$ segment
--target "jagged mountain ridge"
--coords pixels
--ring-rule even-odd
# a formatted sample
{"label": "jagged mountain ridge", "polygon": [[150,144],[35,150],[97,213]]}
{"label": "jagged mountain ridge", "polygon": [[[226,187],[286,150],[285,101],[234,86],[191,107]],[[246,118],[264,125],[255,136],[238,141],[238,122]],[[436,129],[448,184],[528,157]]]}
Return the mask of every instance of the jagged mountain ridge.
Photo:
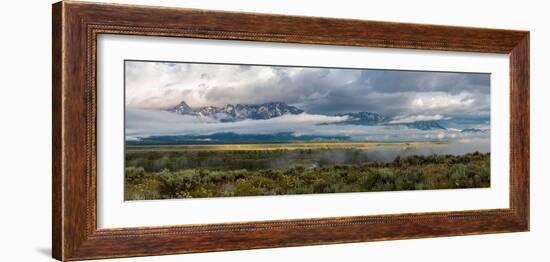
{"label": "jagged mountain ridge", "polygon": [[413,128],[421,130],[434,130],[438,129],[445,130],[447,129],[441,125],[436,121],[431,120],[429,121],[419,121],[408,123],[396,124],[399,125],[404,125],[410,128]]}
{"label": "jagged mountain ridge", "polygon": [[[281,102],[272,102],[260,104],[228,104],[224,107],[208,106],[202,107],[195,109],[191,108],[185,101],[183,101],[169,111],[179,114],[186,115],[190,115],[200,117],[208,117],[223,122],[234,122],[248,119],[257,120],[264,120],[282,116],[288,114],[301,114],[305,111]],[[401,123],[397,124],[391,123],[392,118],[373,112],[353,112],[351,113],[344,113],[332,115],[333,116],[345,116],[349,118],[345,121],[337,122],[323,123],[319,125],[341,125],[345,124],[350,125],[375,125],[398,126],[404,126],[415,129],[424,130],[447,129],[436,121],[419,121],[407,123]]]}
{"label": "jagged mountain ridge", "polygon": [[348,120],[340,122],[332,123],[324,123],[320,125],[330,125],[334,124],[341,125],[370,125],[399,126],[405,126],[411,128],[422,130],[434,130],[438,129],[445,130],[446,128],[436,121],[418,121],[406,123],[391,123],[392,118],[375,113],[371,112],[359,112],[355,113],[351,113],[339,114],[335,116],[348,116]]}
{"label": "jagged mountain ridge", "polygon": [[192,115],[200,117],[209,117],[224,122],[231,122],[240,121],[248,119],[259,120],[263,120],[281,116],[287,114],[299,114],[304,112],[304,111],[293,106],[291,106],[281,102],[273,102],[261,104],[253,104],[249,105],[243,104],[229,104],[223,107],[208,106],[195,109],[193,109],[187,105],[183,100],[182,102],[172,109],[170,111],[180,114],[187,115]]}

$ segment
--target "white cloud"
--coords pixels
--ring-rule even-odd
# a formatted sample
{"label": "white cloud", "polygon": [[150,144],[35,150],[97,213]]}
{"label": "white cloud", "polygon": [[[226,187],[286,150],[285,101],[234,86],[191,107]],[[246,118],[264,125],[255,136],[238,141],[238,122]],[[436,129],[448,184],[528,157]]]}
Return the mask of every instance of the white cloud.
{"label": "white cloud", "polygon": [[394,117],[390,122],[391,124],[412,123],[418,121],[429,121],[446,120],[450,119],[450,117],[446,117],[442,115],[438,114],[436,115],[402,115]]}
{"label": "white cloud", "polygon": [[322,68],[312,68],[253,66],[205,64],[198,64],[127,61],[126,66],[126,103],[128,107],[138,108],[161,109],[173,106],[184,100],[192,107],[212,106],[222,106],[239,103],[249,104],[281,101],[289,103],[324,97],[330,88],[353,81],[360,76],[359,70],[329,70]]}
{"label": "white cloud", "polygon": [[[294,115],[290,114],[287,114],[280,117],[273,118],[266,120],[258,120],[263,121],[269,123],[302,123],[300,124],[309,123],[318,124],[323,123],[340,122],[348,120],[349,116],[336,116],[318,115],[312,114],[303,113]],[[249,121],[256,121],[254,120],[246,120]]]}
{"label": "white cloud", "polygon": [[[348,116],[336,116],[314,115],[304,113],[296,115],[289,114],[278,117],[265,120],[247,120],[235,122],[219,122],[210,118],[206,118],[176,114],[166,111],[143,109],[128,109],[126,118],[127,122],[126,130],[127,138],[144,137],[154,135],[168,135],[207,134],[221,132],[230,132],[247,134],[256,133],[300,132],[309,134],[322,133],[318,124],[323,123],[339,122],[347,120]],[[322,128],[328,130],[328,128]]]}
{"label": "white cloud", "polygon": [[474,97],[470,94],[465,92],[455,95],[439,92],[426,92],[417,94],[415,98],[411,101],[411,105],[413,108],[422,110],[423,109],[445,109],[461,107],[466,107],[472,105],[475,101]]}

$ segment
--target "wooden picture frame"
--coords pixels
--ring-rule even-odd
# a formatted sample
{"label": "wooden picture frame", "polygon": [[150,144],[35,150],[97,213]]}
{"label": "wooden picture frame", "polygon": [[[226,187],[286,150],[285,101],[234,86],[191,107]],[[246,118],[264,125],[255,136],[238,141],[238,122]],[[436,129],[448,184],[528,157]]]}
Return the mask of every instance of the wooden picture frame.
{"label": "wooden picture frame", "polygon": [[[303,17],[211,11],[188,9],[90,3],[63,1],[53,5],[53,44],[52,48],[53,76],[52,84],[53,116],[53,153],[53,257],[61,261],[246,249],[433,237],[529,231],[529,32],[492,29]],[[402,214],[234,223],[115,229],[98,229],[96,223],[96,42],[98,34],[109,34],[178,37],[333,45],[493,53],[509,54],[510,61],[510,207],[506,209]]]}

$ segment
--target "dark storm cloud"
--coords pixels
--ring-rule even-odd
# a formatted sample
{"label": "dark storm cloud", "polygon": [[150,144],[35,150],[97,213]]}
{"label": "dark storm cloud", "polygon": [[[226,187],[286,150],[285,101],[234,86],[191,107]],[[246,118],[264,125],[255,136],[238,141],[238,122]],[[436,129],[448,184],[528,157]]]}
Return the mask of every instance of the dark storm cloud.
{"label": "dark storm cloud", "polygon": [[456,94],[464,92],[487,94],[490,92],[490,74],[462,73],[436,72],[402,71],[380,70],[368,70],[362,72],[360,81],[367,83],[376,91],[389,93],[396,92],[406,92],[410,91],[421,92],[446,92],[452,94]]}
{"label": "dark storm cloud", "polygon": [[[320,99],[298,103],[307,110],[318,113],[336,112],[340,113],[354,111],[368,111],[381,112],[389,114],[412,113],[427,113],[438,110],[451,114],[455,113],[465,114],[486,113],[489,109],[490,75],[485,74],[428,72],[382,70],[358,70],[359,74],[354,81],[336,86],[317,86],[312,88],[316,90],[324,90],[324,95]],[[414,100],[424,99],[428,105],[414,107]],[[311,93],[309,88],[295,90],[300,98],[300,92]],[[467,105],[469,108],[460,108],[461,105]],[[337,69],[332,69],[333,73],[338,73]],[[306,80],[303,86],[309,86]]]}

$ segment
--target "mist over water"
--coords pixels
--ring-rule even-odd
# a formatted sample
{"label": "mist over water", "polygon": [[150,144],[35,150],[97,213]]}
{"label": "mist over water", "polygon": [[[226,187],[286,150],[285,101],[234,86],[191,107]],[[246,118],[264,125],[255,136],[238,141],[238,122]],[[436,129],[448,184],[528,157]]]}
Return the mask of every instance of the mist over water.
{"label": "mist over water", "polygon": [[270,168],[284,169],[290,167],[300,166],[308,168],[320,167],[338,165],[350,165],[363,164],[373,162],[391,162],[398,156],[404,157],[415,155],[462,155],[475,152],[486,153],[490,152],[490,139],[475,139],[477,140],[459,141],[455,141],[444,144],[425,145],[413,147],[384,146],[366,149],[326,149],[310,151],[296,150],[287,151],[281,154],[270,162]]}
{"label": "mist over water", "polygon": [[393,161],[398,156],[425,155],[461,155],[474,152],[485,153],[490,152],[490,143],[489,139],[481,139],[479,140],[474,140],[466,142],[452,142],[448,144],[429,146],[424,146],[409,148],[377,148],[365,150],[365,154],[370,155],[370,158],[383,162]]}

